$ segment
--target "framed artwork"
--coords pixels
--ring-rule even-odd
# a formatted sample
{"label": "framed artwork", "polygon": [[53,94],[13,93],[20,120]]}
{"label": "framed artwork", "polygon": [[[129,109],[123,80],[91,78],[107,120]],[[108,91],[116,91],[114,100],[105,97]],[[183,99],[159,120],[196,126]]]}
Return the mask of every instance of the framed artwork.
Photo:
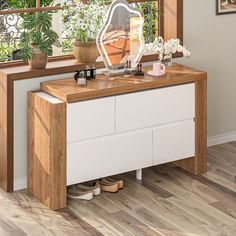
{"label": "framed artwork", "polygon": [[228,14],[236,13],[236,0],[216,0],[216,13],[217,15]]}

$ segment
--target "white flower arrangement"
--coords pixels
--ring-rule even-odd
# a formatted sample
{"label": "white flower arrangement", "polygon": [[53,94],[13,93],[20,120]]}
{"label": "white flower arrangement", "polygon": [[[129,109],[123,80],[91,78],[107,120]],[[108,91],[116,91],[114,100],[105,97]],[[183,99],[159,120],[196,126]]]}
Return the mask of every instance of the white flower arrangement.
{"label": "white flower arrangement", "polygon": [[166,41],[161,37],[160,36],[156,38],[155,39],[153,42],[145,44],[144,52],[147,53],[159,53],[159,58],[161,61],[170,58],[168,57],[172,57],[172,54],[178,52],[183,53],[183,56],[186,57],[190,57],[191,53],[185,47],[180,44],[180,40],[178,39],[173,39]]}
{"label": "white flower arrangement", "polygon": [[75,5],[71,3],[65,5],[64,8],[63,15],[63,19],[65,27],[63,34],[63,37],[68,38],[75,38],[79,41],[84,43],[95,40],[97,36],[102,24],[108,8],[108,6],[102,5],[98,3],[93,3],[87,4],[80,2],[79,2],[75,4]]}

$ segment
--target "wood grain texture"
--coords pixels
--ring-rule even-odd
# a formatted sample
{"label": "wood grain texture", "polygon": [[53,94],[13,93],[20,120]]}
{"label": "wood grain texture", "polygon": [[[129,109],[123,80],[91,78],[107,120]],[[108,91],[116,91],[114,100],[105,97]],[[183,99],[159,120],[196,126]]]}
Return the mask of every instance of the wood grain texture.
{"label": "wood grain texture", "polygon": [[[152,235],[154,231],[158,235],[202,235],[206,236],[211,235],[218,236],[222,235],[231,236],[235,229],[236,213],[235,204],[236,202],[235,197],[236,189],[234,179],[229,180],[222,172],[214,173],[214,169],[220,168],[223,163],[226,171],[231,171],[231,164],[225,160],[232,159],[236,160],[236,151],[231,143],[210,148],[208,152],[211,157],[208,164],[210,167],[209,172],[201,176],[196,176],[188,173],[172,165],[163,165],[146,169],[144,170],[142,182],[135,180],[135,173],[130,173],[117,177],[125,179],[125,188],[117,194],[103,193],[101,197],[96,198],[91,202],[84,202],[73,200],[69,201],[68,207],[74,214],[87,220],[89,224],[96,228],[105,235]],[[211,162],[217,156],[218,163]],[[228,182],[228,187],[223,186],[225,182]],[[234,158],[230,156],[234,153]],[[225,150],[222,153],[223,146]],[[141,230],[145,229],[145,233]]]}
{"label": "wood grain texture", "polygon": [[[87,87],[82,87],[77,85],[74,79],[57,80],[48,82],[41,83],[41,89],[45,92],[58,98],[68,103],[75,102],[109,96],[152,89],[176,85],[189,83],[198,81],[206,78],[206,73],[198,70],[181,65],[176,64],[172,67],[168,68],[167,74],[161,77],[151,77],[145,74],[145,77],[135,77],[125,78],[121,76],[117,76],[111,80],[105,76],[99,75],[96,80],[88,81]],[[151,68],[145,68],[145,71],[149,70]]]}
{"label": "wood grain texture", "polygon": [[0,15],[9,15],[18,14],[31,13],[40,12],[55,11],[62,10],[63,8],[59,6],[51,6],[49,7],[44,7],[30,8],[18,9],[4,10],[0,10]]}
{"label": "wood grain texture", "polygon": [[84,67],[84,64],[78,63],[77,60],[73,59],[68,60],[68,59],[62,62],[60,61],[53,61],[49,63],[48,64],[46,69],[42,70],[35,70],[30,68],[29,65],[18,66],[6,68],[1,68],[0,73],[6,76],[10,79],[14,80],[18,80],[27,79],[45,76],[56,75],[66,73],[70,73],[74,71],[83,67]]}
{"label": "wood grain texture", "polygon": [[[104,192],[99,196],[88,202],[77,200],[68,200],[68,208],[58,211],[53,211],[46,207],[38,201],[30,194],[26,191],[20,191],[12,193],[7,193],[0,188],[0,235],[17,235],[38,236],[45,235],[49,236],[53,235],[74,236],[80,235],[87,236],[100,236],[104,235],[115,236],[137,236],[150,235],[173,236],[191,236],[195,235],[208,236],[231,236],[235,235],[236,225],[236,187],[234,177],[236,170],[236,142],[233,142],[208,148],[209,162],[208,160],[209,170],[206,174],[198,176],[189,173],[173,165],[168,164],[145,169],[143,173],[144,177],[143,181],[136,181],[134,172],[116,176],[125,180],[125,188],[114,194]],[[231,173],[231,178],[223,173],[220,169],[227,173]]]}
{"label": "wood grain texture", "polygon": [[163,11],[162,22],[163,32],[161,32],[163,35],[165,40],[168,40],[174,38],[178,38],[183,44],[183,0],[170,0],[166,1],[162,0],[161,6],[163,7]]}
{"label": "wood grain texture", "polygon": [[44,99],[35,93],[28,93],[28,163],[28,177],[29,191],[38,199],[51,209],[55,210],[66,206],[66,127],[66,104],[62,102],[60,103],[54,104]]}
{"label": "wood grain texture", "polygon": [[12,126],[13,120],[12,114],[13,110],[13,102],[12,93],[13,95],[12,81],[7,79],[6,75],[0,74],[0,99],[1,103],[0,108],[0,186],[1,186],[7,191],[11,191],[13,188],[13,157],[13,150],[11,144],[12,144],[11,140],[13,140],[13,124]]}
{"label": "wood grain texture", "polygon": [[55,236],[59,235],[64,236],[76,236],[80,235],[87,236],[103,236],[100,232],[91,226],[81,218],[75,217],[73,213],[67,209],[65,209],[58,211],[53,211],[48,208],[40,203],[32,197],[33,196],[25,191],[21,191],[11,194],[5,194],[1,188],[0,191],[1,200],[0,209],[0,236],[6,236],[10,235],[15,236],[39,236],[43,235],[50,236]]}
{"label": "wood grain texture", "polygon": [[[32,69],[26,64],[21,65],[23,64],[18,65],[16,62],[12,62],[12,66],[6,65],[2,66],[0,62],[0,74],[2,74],[8,78],[9,79],[15,80],[19,80],[30,79],[45,76],[49,76],[76,72],[74,71],[82,69],[86,66],[84,65],[86,64],[80,63],[72,56],[71,57],[67,56],[64,60],[60,56],[57,60],[57,58],[50,58],[46,68],[41,70],[38,70]],[[142,57],[141,61],[144,62],[156,61],[158,55],[156,54],[152,54],[154,55],[147,55]],[[96,62],[94,65],[95,65],[97,69],[105,67],[103,62]],[[173,55],[174,58],[180,57],[183,55],[179,53],[177,53]]]}
{"label": "wood grain texture", "polygon": [[195,84],[195,157],[186,160],[182,160],[176,163],[178,166],[192,173],[197,174],[201,174],[206,172],[207,170],[207,82],[206,77],[205,75],[201,81],[196,81]]}

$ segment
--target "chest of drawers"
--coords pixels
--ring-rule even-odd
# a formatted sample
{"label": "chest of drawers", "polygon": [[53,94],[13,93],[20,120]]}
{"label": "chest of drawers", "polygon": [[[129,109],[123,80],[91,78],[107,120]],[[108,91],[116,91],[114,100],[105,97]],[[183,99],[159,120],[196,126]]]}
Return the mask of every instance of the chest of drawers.
{"label": "chest of drawers", "polygon": [[[55,94],[56,89],[54,81],[42,85],[42,91],[29,93],[29,190],[40,200],[53,209],[58,209],[66,206],[66,186],[91,180],[135,170],[140,170],[144,168],[170,162],[174,162],[181,167],[195,174],[206,172],[206,113],[205,108],[206,82],[204,74],[198,73],[202,76],[193,78],[187,77],[178,83],[178,80],[169,81],[168,85],[161,85],[168,80],[149,80],[141,81],[140,84],[145,83],[146,89],[140,89],[139,84],[135,79],[132,84],[125,85],[125,81],[112,82],[100,80],[92,82],[87,86],[91,86],[90,92],[82,96],[84,91],[82,89],[76,94],[65,97]],[[101,87],[105,83],[109,84],[108,88],[115,86],[114,94],[107,88],[102,92],[103,96],[99,95],[100,90],[96,88],[96,95],[89,99],[90,94],[95,92],[93,87]],[[38,188],[39,184],[47,187],[43,191]],[[68,85],[75,83],[68,79]]]}
{"label": "chest of drawers", "polygon": [[68,104],[66,104],[67,112],[67,175],[67,185],[70,185],[111,175],[117,174],[177,160],[195,156],[195,127],[194,123],[195,111],[195,101],[194,84],[180,85],[166,88],[156,89],[128,94],[108,97]]}

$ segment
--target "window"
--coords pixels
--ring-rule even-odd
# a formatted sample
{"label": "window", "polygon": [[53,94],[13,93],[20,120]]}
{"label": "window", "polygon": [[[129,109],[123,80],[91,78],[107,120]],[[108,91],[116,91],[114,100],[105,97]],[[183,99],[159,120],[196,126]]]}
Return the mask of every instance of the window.
{"label": "window", "polygon": [[19,45],[21,32],[20,27],[21,22],[22,24],[22,20],[23,14],[32,14],[32,12],[54,10],[58,10],[62,7],[52,5],[51,3],[55,4],[60,1],[46,0],[0,0],[0,62],[12,61],[21,59],[20,56],[20,47]]}
{"label": "window", "polygon": [[[169,31],[164,29],[164,24],[169,27],[169,23],[167,17],[173,21],[172,27],[175,28],[175,21],[172,20],[180,15],[177,11],[181,10],[180,2],[183,0],[169,0],[164,2],[164,0],[156,0],[152,1],[148,0],[140,0],[138,1],[130,1],[142,10],[145,19],[144,30],[144,36],[146,42],[150,42],[159,34],[163,35],[167,37],[173,37],[177,30],[171,29],[174,33],[172,35],[166,31]],[[14,11],[10,11],[9,14],[2,14],[2,10],[6,12],[11,9],[16,8],[16,4],[18,4],[18,8],[21,1],[17,0],[0,0],[0,62],[8,62],[22,59],[20,57],[19,38],[21,33],[19,29],[19,25],[22,21],[20,14],[16,14]],[[53,28],[59,35],[62,46],[61,48],[53,47],[52,56],[72,55],[73,40],[75,39],[66,37],[66,30],[62,23],[58,23],[63,21],[63,10],[57,10],[53,15],[53,23],[52,21]],[[53,5],[68,3],[72,3],[76,4],[80,0],[55,0]],[[29,11],[33,10],[38,4],[39,0],[28,0]],[[46,0],[41,0],[41,7],[47,7]],[[93,0],[88,1],[92,3],[95,1],[102,1],[104,4],[104,0]],[[105,2],[107,4],[109,4],[109,0]],[[176,7],[175,11],[172,10]],[[181,20],[180,16],[179,18],[180,22]],[[176,15],[172,13],[176,13]],[[58,7],[54,8],[57,9]],[[181,26],[180,29],[181,32]]]}
{"label": "window", "polygon": [[[20,19],[19,15],[15,14],[11,14],[13,15],[0,15],[0,62],[11,61],[9,60],[19,59],[12,56],[12,52],[18,49],[18,41],[20,33],[18,29],[19,27]],[[8,1],[2,0],[0,0],[0,10],[4,10],[9,8],[9,4]]]}
{"label": "window", "polygon": [[[153,41],[158,34],[158,25],[159,7],[158,0],[153,0],[155,1],[150,1],[136,2],[131,4],[137,7],[143,12],[144,16],[144,37],[146,42],[150,42]],[[62,46],[61,50],[59,54],[70,54],[72,53],[73,43],[75,39],[67,36],[68,25],[63,25],[62,23],[62,28],[59,28],[57,32],[58,32],[58,34],[62,36],[61,38],[62,42]],[[77,4],[75,3],[79,1],[73,0],[62,0],[63,3],[70,3]],[[61,16],[57,16],[55,20],[57,21],[59,17],[62,17],[62,22],[67,18],[62,15]],[[106,1],[106,4],[109,4],[111,2]],[[98,0],[96,2],[102,1],[103,0]],[[95,1],[90,1],[91,3]]]}

